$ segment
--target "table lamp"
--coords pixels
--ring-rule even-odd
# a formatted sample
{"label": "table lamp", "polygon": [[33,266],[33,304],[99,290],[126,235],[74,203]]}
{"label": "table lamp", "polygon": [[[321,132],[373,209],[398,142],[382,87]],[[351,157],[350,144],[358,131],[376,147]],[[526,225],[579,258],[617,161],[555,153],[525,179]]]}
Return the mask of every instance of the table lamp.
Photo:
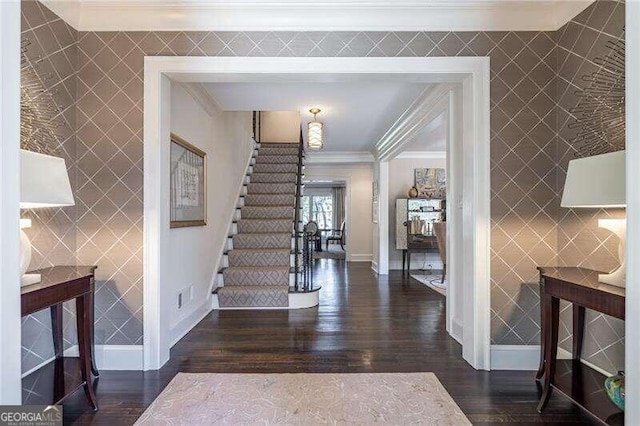
{"label": "table lamp", "polygon": [[[72,206],[75,204],[64,159],[25,150],[21,150],[21,186],[20,209],[33,209]],[[28,237],[22,229],[30,227],[31,223],[30,219],[21,219],[20,223],[21,231],[21,285],[24,286],[40,282],[41,278],[40,274],[25,274],[31,261],[31,243]]]}
{"label": "table lamp", "polygon": [[[574,208],[626,208],[626,183],[625,150],[572,160],[569,163],[561,204],[561,207]],[[609,230],[619,237],[619,243],[618,254],[621,266],[610,274],[599,274],[599,281],[620,287],[625,287],[626,283],[625,252],[626,230],[626,219],[598,219],[598,226]]]}

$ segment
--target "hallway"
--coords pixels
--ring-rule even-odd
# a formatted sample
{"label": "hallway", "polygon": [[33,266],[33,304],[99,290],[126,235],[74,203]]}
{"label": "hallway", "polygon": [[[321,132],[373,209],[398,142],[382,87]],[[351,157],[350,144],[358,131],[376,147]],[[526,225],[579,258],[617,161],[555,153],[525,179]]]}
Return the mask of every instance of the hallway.
{"label": "hallway", "polygon": [[104,371],[96,387],[101,410],[95,416],[87,406],[83,393],[78,392],[64,404],[65,424],[132,424],[178,372],[256,372],[261,373],[300,372],[337,372],[350,373],[373,372],[433,372],[472,422],[564,422],[590,424],[591,420],[576,407],[555,393],[543,417],[535,411],[538,396],[532,372],[481,372],[473,370],[461,357],[461,346],[447,335],[445,328],[445,298],[396,270],[389,276],[376,277],[369,264],[323,260],[316,263],[315,280],[323,286],[319,307],[305,310],[259,311],[213,311],[171,350],[171,359],[160,371],[142,372]]}

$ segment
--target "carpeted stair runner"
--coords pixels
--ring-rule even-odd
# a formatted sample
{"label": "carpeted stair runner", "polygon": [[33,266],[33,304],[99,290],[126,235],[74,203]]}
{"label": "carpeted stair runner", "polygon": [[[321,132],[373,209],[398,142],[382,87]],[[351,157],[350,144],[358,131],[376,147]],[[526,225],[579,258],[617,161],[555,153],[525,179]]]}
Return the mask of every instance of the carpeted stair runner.
{"label": "carpeted stair runner", "polygon": [[298,144],[270,144],[262,143],[259,149],[247,187],[247,191],[237,224],[237,234],[232,236],[232,249],[228,253],[228,266],[222,270],[223,286],[218,288],[217,293],[220,307],[248,308],[263,307],[288,307],[288,297],[290,282],[293,224],[295,213],[295,199],[298,164]]}

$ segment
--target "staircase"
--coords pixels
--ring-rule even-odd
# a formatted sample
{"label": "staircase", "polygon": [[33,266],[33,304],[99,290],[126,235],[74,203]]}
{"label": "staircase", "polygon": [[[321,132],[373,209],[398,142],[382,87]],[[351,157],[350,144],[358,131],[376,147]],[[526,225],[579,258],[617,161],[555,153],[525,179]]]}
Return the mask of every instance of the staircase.
{"label": "staircase", "polygon": [[218,288],[213,292],[217,297],[217,309],[291,309],[290,297],[297,287],[296,273],[299,265],[296,253],[298,246],[293,224],[296,219],[296,198],[301,176],[303,158],[301,148],[298,144],[261,143],[247,177],[246,190],[241,199],[228,243],[228,249],[222,261],[222,267],[218,274]]}

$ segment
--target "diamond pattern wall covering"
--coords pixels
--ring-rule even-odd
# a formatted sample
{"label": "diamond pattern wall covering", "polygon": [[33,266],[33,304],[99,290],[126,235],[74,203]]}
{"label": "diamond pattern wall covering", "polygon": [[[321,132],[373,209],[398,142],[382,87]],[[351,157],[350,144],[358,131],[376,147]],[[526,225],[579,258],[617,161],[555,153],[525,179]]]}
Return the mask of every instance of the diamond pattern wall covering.
{"label": "diamond pattern wall covering", "polygon": [[[536,265],[556,263],[556,204],[555,131],[555,107],[556,33],[462,32],[457,33],[391,32],[278,32],[256,33],[230,32],[88,32],[80,34],[78,101],[78,155],[119,170],[113,174],[105,171],[105,178],[91,180],[81,198],[96,198],[108,191],[114,194],[122,194],[125,202],[142,187],[140,157],[131,157],[122,150],[141,152],[143,55],[278,56],[491,56],[492,230],[492,332],[494,344],[536,344],[539,339],[539,316]],[[91,244],[93,254],[87,255],[79,241],[79,255],[90,260],[103,256],[117,233],[111,228],[122,221],[135,224],[136,233],[129,238],[127,248],[133,253],[139,253],[142,240],[139,230],[143,208],[139,205],[129,208],[126,217],[110,220],[110,224],[102,228],[109,241]],[[114,284],[128,302],[127,289],[135,286],[134,297],[138,297],[140,272],[139,255],[130,259],[133,276],[121,274]],[[273,168],[271,161],[290,162],[286,155],[260,158],[256,167]],[[256,190],[284,190],[283,184],[251,183]],[[110,219],[114,205],[108,211],[97,214],[93,221],[103,223]],[[136,187],[116,184],[120,180],[134,180]],[[130,312],[135,312],[141,302],[127,303]],[[133,342],[140,335],[125,335]]]}
{"label": "diamond pattern wall covering", "polygon": [[[560,29],[558,39],[558,105],[557,109],[558,143],[558,194],[562,193],[568,162],[576,156],[577,151],[572,141],[576,131],[568,128],[568,124],[575,119],[569,110],[577,104],[575,92],[586,87],[587,83],[581,77],[594,71],[599,67],[594,62],[595,58],[604,56],[608,53],[607,42],[624,38],[625,2],[609,1],[599,1]],[[597,227],[597,219],[624,217],[624,210],[560,209],[558,217],[558,259],[560,265],[579,266],[609,272],[618,266],[617,248],[619,240],[611,233]],[[612,373],[624,368],[624,322],[614,318],[588,311],[583,359],[588,361]],[[560,346],[571,351],[572,316],[570,303],[562,306]]]}
{"label": "diamond pattern wall covering", "polygon": [[[49,97],[62,109],[55,120],[64,126],[57,128],[57,139],[51,139],[43,152],[64,158],[68,169],[72,190],[76,188],[75,115],[76,85],[75,72],[77,64],[77,32],[45,7],[34,1],[24,1],[22,5],[22,24],[21,31],[22,43],[27,49],[26,55],[34,64],[45,92],[37,96],[36,100]],[[56,265],[76,263],[75,226],[77,215],[75,206],[59,209],[41,209],[22,212],[22,217],[32,219],[32,227],[25,230],[32,242],[33,248],[30,269],[36,269]],[[22,318],[22,370],[27,371],[54,356],[52,340],[50,315],[47,309]],[[74,308],[73,304],[66,303],[64,317],[64,341],[65,349],[75,343],[76,336]]]}
{"label": "diamond pattern wall covering", "polygon": [[[573,262],[574,250],[585,250],[582,237],[565,242],[566,217],[559,231],[559,175],[563,170],[557,163],[558,143],[566,144],[564,135],[558,135],[557,121],[562,121],[562,108],[557,108],[557,100],[566,94],[561,76],[575,61],[574,56],[557,43],[559,37],[569,45],[571,37],[589,33],[573,30],[575,24],[570,24],[571,31],[545,32],[154,32],[83,32],[78,34],[77,95],[77,251],[80,262],[99,264],[96,324],[97,343],[120,344],[140,344],[142,340],[142,135],[143,62],[145,55],[250,56],[489,56],[491,60],[491,257],[492,343],[497,344],[539,344],[539,299],[535,265]],[[620,8],[615,2],[598,1],[584,13],[592,16],[589,27],[608,29],[611,4]],[[277,164],[257,164],[274,172]],[[606,241],[607,252],[613,243]],[[590,218],[588,228],[594,230]]]}

